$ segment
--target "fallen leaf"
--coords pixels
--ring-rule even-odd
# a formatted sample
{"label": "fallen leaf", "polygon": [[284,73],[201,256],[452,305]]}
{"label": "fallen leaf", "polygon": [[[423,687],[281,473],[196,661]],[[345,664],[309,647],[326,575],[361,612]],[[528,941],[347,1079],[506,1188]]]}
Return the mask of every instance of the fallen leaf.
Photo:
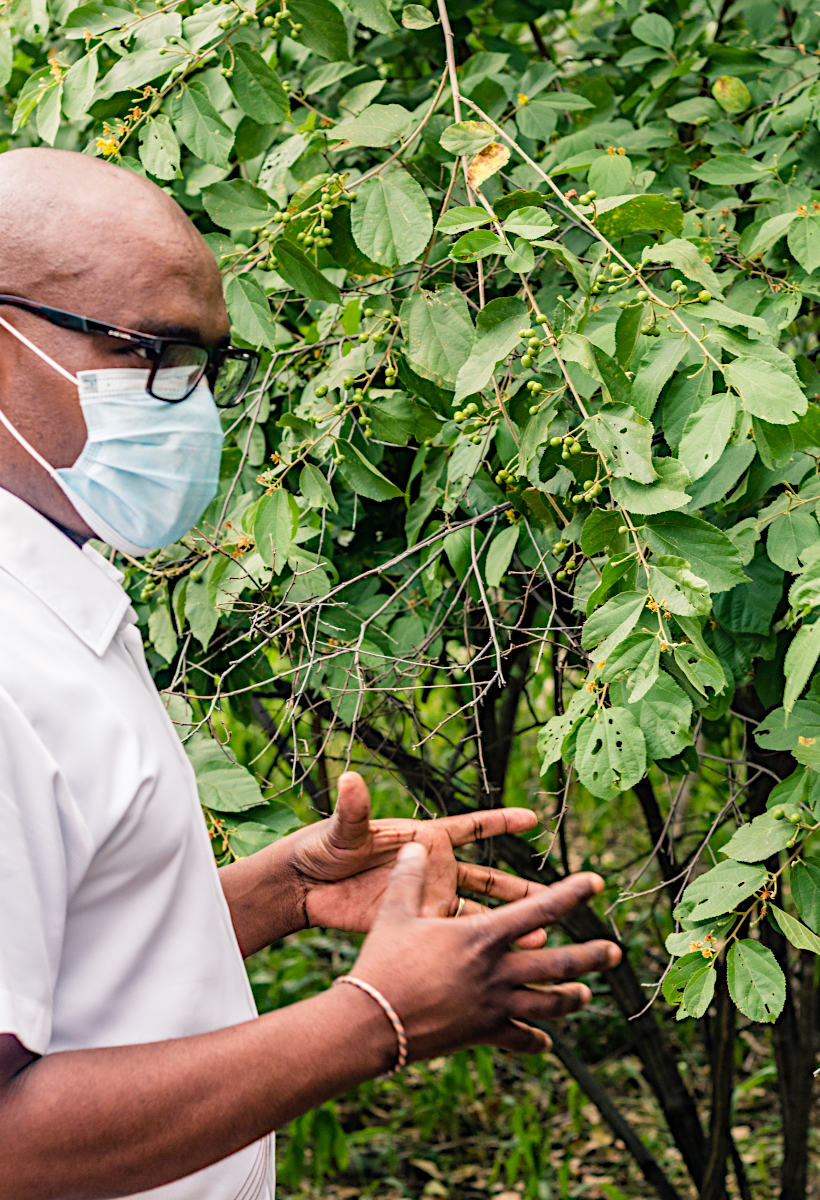
{"label": "fallen leaf", "polygon": [[510,157],[510,151],[508,147],[496,142],[492,142],[474,156],[471,160],[468,167],[467,180],[469,186],[474,189],[480,189],[482,184],[489,178],[506,165]]}

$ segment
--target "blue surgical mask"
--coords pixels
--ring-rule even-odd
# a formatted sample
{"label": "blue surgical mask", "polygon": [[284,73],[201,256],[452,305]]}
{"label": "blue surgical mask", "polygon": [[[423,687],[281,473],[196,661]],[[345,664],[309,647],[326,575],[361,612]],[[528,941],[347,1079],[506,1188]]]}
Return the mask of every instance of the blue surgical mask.
{"label": "blue surgical mask", "polygon": [[57,484],[80,516],[97,537],[124,553],[137,557],[177,540],[193,527],[217,492],[223,434],[219,414],[206,381],[202,380],[186,400],[173,404],[152,397],[147,390],[148,370],[126,368],[87,370],[72,375],[1,317],[0,324],[78,388],[80,402],[87,429],[87,440],[76,462],[71,467],[55,468],[34,449],[0,409],[0,421]]}

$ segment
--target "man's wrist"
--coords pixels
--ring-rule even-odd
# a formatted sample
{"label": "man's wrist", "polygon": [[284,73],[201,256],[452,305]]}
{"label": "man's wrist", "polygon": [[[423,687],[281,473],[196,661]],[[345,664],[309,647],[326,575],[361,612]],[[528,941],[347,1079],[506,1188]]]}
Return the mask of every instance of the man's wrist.
{"label": "man's wrist", "polygon": [[308,926],[307,887],[292,865],[285,838],[263,850],[219,869],[220,879],[242,954],[246,957],[274,941]]}

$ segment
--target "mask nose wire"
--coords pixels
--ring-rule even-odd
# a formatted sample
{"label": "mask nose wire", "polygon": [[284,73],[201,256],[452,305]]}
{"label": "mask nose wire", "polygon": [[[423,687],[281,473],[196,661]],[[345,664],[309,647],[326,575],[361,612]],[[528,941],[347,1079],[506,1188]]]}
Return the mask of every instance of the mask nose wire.
{"label": "mask nose wire", "polygon": [[[0,326],[4,327],[9,333],[28,348],[70,382],[78,387],[78,380],[69,372],[3,318],[0,316]],[[14,426],[0,407],[0,422],[21,446],[52,478],[56,474],[54,466],[45,459],[23,436]]]}

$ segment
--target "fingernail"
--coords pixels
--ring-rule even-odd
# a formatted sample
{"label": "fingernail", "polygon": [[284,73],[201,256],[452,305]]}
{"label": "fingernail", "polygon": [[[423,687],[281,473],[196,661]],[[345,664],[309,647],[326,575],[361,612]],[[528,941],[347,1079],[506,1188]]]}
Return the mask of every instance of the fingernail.
{"label": "fingernail", "polygon": [[608,963],[610,967],[616,966],[620,963],[622,956],[621,950],[614,944],[610,946],[608,953]]}
{"label": "fingernail", "polygon": [[580,991],[581,1004],[586,1005],[592,1000],[592,993],[589,987],[582,985]]}

